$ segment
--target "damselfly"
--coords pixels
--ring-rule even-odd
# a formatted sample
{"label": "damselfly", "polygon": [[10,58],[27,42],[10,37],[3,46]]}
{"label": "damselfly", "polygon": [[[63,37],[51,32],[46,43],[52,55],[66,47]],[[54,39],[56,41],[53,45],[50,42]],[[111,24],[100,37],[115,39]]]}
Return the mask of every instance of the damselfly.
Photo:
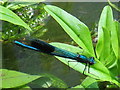
{"label": "damselfly", "polygon": [[93,57],[87,58],[86,56],[77,54],[63,49],[53,46],[43,41],[35,39],[31,39],[33,40],[30,40],[30,45],[27,45],[22,43],[18,41],[14,41],[14,43],[20,46],[30,49],[41,52],[51,55],[58,56],[60,57],[72,59],[76,61],[77,62],[85,63],[86,65],[85,64],[85,68],[83,72],[84,75],[84,72],[86,69],[87,64],[89,68],[88,69],[88,74],[89,72],[90,65],[93,65],[95,62]]}

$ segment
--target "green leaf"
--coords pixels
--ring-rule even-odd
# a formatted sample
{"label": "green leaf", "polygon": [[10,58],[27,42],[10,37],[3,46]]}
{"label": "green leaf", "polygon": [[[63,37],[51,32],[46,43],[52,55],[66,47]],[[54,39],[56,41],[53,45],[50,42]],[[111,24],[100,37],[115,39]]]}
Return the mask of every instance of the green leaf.
{"label": "green leaf", "polygon": [[97,80],[93,79],[94,78],[87,77],[81,84],[74,87],[72,88],[98,88]]}
{"label": "green leaf", "polygon": [[[120,50],[120,23],[116,21],[115,22],[118,35],[119,48]],[[119,54],[119,56],[120,56],[120,55]]]}
{"label": "green leaf", "polygon": [[30,31],[31,31],[31,28],[18,16],[13,12],[10,10],[2,6],[0,6],[0,20],[8,21],[8,22],[18,25],[22,26]]}
{"label": "green leaf", "polygon": [[110,45],[110,34],[111,28],[112,30],[114,25],[113,22],[113,17],[112,10],[109,6],[105,6],[100,17],[100,18],[98,26],[98,41],[96,46],[96,50],[97,58],[103,61],[102,62],[104,62],[104,60],[108,57],[106,56],[110,55],[111,48]]}
{"label": "green leaf", "polygon": [[84,49],[84,51],[86,51],[91,55],[89,56],[94,56],[94,52],[91,38],[90,32],[88,28],[85,24],[80,21],[75,17],[71,15],[65,11],[55,6],[49,5],[47,5],[44,7],[47,12],[57,21],[66,32],[78,45]]}
{"label": "green leaf", "polygon": [[[103,81],[109,81],[114,83],[119,86],[120,84],[112,73],[99,61],[95,58],[96,63],[93,65],[91,65],[90,69],[90,73],[88,73],[88,68],[86,69],[85,74],[96,79],[99,79]],[[84,67],[85,69],[85,64],[79,62],[75,62],[75,60],[73,60],[65,58],[57,57],[56,55],[57,60],[58,59],[65,64],[68,65],[68,60],[69,62],[69,67],[73,68],[75,70],[81,73],[83,73]],[[51,44],[59,48],[60,48],[70,51],[74,53],[80,52],[81,51],[80,48],[73,46],[65,44],[59,43],[54,43],[56,42],[52,43],[49,44]]]}
{"label": "green leaf", "polygon": [[110,54],[107,58],[106,57],[105,63],[104,63],[107,68],[111,68],[109,67],[113,66],[113,64],[117,61],[116,58],[115,54],[112,50]]}
{"label": "green leaf", "polygon": [[[98,59],[95,58],[96,63],[93,65],[91,65],[90,70],[91,73],[88,73],[86,70],[85,74],[94,78],[99,79],[103,81],[109,81],[114,83],[119,86],[120,86],[120,84],[114,75],[106,68],[104,64],[97,60],[99,59],[105,62],[104,60],[108,61],[106,60],[107,56],[109,56],[112,49],[117,57],[116,50],[116,49],[114,45],[112,43],[112,48],[110,47],[111,45],[111,39],[110,35],[112,34],[111,31],[111,29],[115,29],[114,26],[115,26],[113,22],[113,16],[111,8],[108,6],[106,6],[103,10],[99,23],[98,32],[98,41],[96,50]],[[86,52],[90,54],[90,55],[95,57],[95,55],[93,49],[90,33],[88,27],[76,18],[71,15],[63,10],[55,6],[49,5],[48,5],[44,7],[47,12],[56,20],[67,33],[78,45],[82,47],[84,51],[88,51]],[[58,57],[56,56],[60,61],[67,65],[68,65],[68,61],[70,62],[71,60],[71,63],[69,63],[69,66],[77,71],[82,73],[84,69],[85,65],[84,64],[79,62],[75,62],[75,60],[73,60],[65,58]],[[66,50],[71,51],[75,53],[76,53],[81,50],[80,49],[76,47],[67,45],[65,44],[55,43],[51,43],[51,44]],[[88,56],[87,54],[86,56]]]}
{"label": "green leaf", "polygon": [[120,74],[120,23],[116,21],[115,20],[116,32],[117,30],[118,42],[118,57],[117,64],[118,70],[118,74]]}
{"label": "green leaf", "polygon": [[110,35],[109,30],[103,27],[102,26],[103,34],[104,34],[103,37],[104,41],[103,42],[103,48],[100,58],[101,62],[103,63],[108,61],[109,60],[105,58],[108,58],[108,54],[109,56],[111,52],[109,51],[111,50],[110,43]]}
{"label": "green leaf", "polygon": [[[114,21],[113,24],[110,25],[112,26],[110,30],[111,32],[111,41],[113,50],[117,59],[118,59],[118,46],[119,48],[118,43],[118,32],[117,34],[118,29],[117,31],[118,27],[116,27],[116,23]],[[119,28],[119,30],[120,30],[120,29]]]}
{"label": "green leaf", "polygon": [[2,79],[2,88],[13,88],[22,86],[29,83],[34,80],[39,78],[42,76],[35,75],[31,75],[19,72],[5,69],[0,69],[0,73],[1,75],[0,79]]}

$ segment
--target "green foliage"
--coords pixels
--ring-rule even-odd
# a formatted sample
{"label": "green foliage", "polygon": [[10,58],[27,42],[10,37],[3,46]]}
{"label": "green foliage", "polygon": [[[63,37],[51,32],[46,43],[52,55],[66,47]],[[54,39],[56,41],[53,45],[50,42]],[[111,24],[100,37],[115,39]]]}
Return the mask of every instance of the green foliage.
{"label": "green foliage", "polygon": [[[94,57],[96,62],[95,64],[90,67],[90,73],[88,73],[87,68],[85,74],[93,78],[86,78],[83,82],[83,83],[73,88],[98,88],[97,82],[100,81],[108,81],[114,83],[120,87],[120,83],[117,77],[116,79],[116,76],[120,74],[120,27],[120,23],[116,21],[114,21],[113,16],[112,10],[110,6],[105,6],[101,14],[98,26],[98,40],[97,44],[95,48],[95,53],[94,51],[91,37],[89,29],[84,23],[80,21],[75,17],[71,15],[65,11],[55,6],[50,5],[46,5],[44,8],[61,26],[65,31],[82,49],[81,49],[77,47],[65,44],[59,43],[51,43],[51,44],[56,46],[67,50],[76,53],[81,52],[79,53],[85,55],[88,57]],[[67,88],[67,85],[61,80],[54,76],[49,74],[37,75],[31,75],[14,71],[3,69],[1,69],[0,72],[2,77],[3,83],[2,88],[24,88],[29,87],[25,85],[31,82],[37,84],[41,87],[45,88],[52,87],[63,88]],[[28,30],[24,30],[24,34],[32,32],[31,27],[32,27],[33,30],[41,28],[43,26],[39,26],[40,23],[34,22],[33,21],[45,17],[40,16],[39,14],[33,13],[35,14],[37,19],[33,18],[30,20],[28,20],[29,14],[24,14],[17,12],[22,15],[21,16],[22,19],[13,12],[11,10],[7,9],[10,8],[15,10],[19,8],[19,6],[14,7],[14,4],[12,7],[8,6],[8,8],[2,7],[4,6],[0,6],[1,12],[0,10],[0,15],[1,15],[0,19],[22,27],[27,29]],[[75,70],[81,73],[83,73],[83,71],[85,66],[83,63],[71,62],[73,63],[69,62],[69,66]],[[67,65],[68,65],[68,60],[69,61],[74,61],[74,60],[58,57],[56,56],[60,61]],[[5,39],[9,37],[10,36],[11,37],[11,35],[6,35],[7,31],[4,31],[3,38]],[[12,33],[12,34],[16,35],[11,38],[16,39],[15,38],[15,36],[20,37],[15,34],[19,31],[17,30]],[[43,15],[47,16],[46,12],[43,11]],[[40,31],[35,31],[36,34]],[[24,21],[28,22],[28,23],[27,25]],[[31,81],[36,80],[35,83]],[[26,8],[27,11],[30,8]],[[38,37],[40,37],[40,34],[38,34]],[[29,17],[33,17],[33,15],[32,15]],[[26,16],[27,17],[22,17],[22,16]],[[31,26],[28,26],[29,23]],[[7,22],[2,22],[5,23]]]}
{"label": "green foliage", "polygon": [[[21,3],[19,6],[18,3],[12,3],[7,6],[7,4],[6,3],[6,7],[0,6],[0,9],[3,9],[0,11],[0,15],[2,16],[0,19],[4,21],[2,21],[3,27],[2,36],[3,40],[10,39],[8,40],[13,40],[21,37],[29,33],[33,30],[34,32],[31,36],[39,37],[44,34],[47,30],[45,29],[39,31],[39,29],[43,27],[44,24],[45,26],[44,18],[45,20],[48,16],[48,15],[43,8],[44,4],[32,5],[30,7],[20,8],[23,7],[26,5],[32,4],[34,3]],[[15,71],[5,69],[1,69],[0,72],[0,73],[2,77],[0,79],[2,79],[2,88],[15,88],[22,89],[29,88],[30,90],[30,87],[25,85],[31,82],[35,84],[34,86],[37,85],[41,87],[42,88],[54,87],[61,88],[67,88],[67,86],[63,81],[58,78],[54,76],[49,74],[35,75],[31,75]],[[10,9],[14,10],[19,9],[16,14],[20,15],[20,17],[16,15],[13,11],[9,10]],[[15,26],[11,25],[14,24],[18,25],[17,27],[14,25]],[[31,8],[33,12],[29,12]],[[5,21],[11,22],[6,24],[7,23]],[[32,16],[31,13],[34,13]],[[25,23],[26,21],[27,23],[27,24]],[[25,28],[22,28],[23,26]],[[26,29],[26,30],[23,29],[27,28]],[[21,17],[22,19],[19,18]],[[20,28],[19,30],[17,29]],[[7,24],[7,28],[6,26]],[[22,27],[20,27],[21,25]],[[32,28],[32,30],[30,29]],[[22,30],[22,34],[21,32]],[[37,13],[38,12],[40,13]],[[34,16],[35,15],[37,16]]]}
{"label": "green foliage", "polygon": [[5,69],[0,69],[0,73],[1,75],[0,79],[2,79],[2,88],[13,88],[22,86],[32,81],[41,77],[42,76],[35,75],[31,75],[19,72]]}
{"label": "green foliage", "polygon": [[[101,62],[96,59],[97,60],[96,63],[97,64],[95,64],[90,67],[90,72],[92,73],[88,73],[87,69],[86,68],[85,74],[97,79],[99,79],[103,81],[111,81],[112,78],[114,83],[118,83],[116,79],[113,75],[113,74],[109,72],[109,71]],[[59,57],[56,56],[60,61],[67,65],[68,65],[68,60],[69,62],[69,66],[75,70],[81,73],[83,73],[83,71],[85,67],[86,66],[82,63],[75,62],[71,62],[75,60],[73,60]],[[82,50],[78,47],[73,46],[61,43],[57,43],[53,42],[55,43],[50,43],[53,45],[66,50],[71,51],[75,53],[83,51],[84,50]],[[84,55],[88,55],[87,54],[83,52]]]}
{"label": "green foliage", "polygon": [[7,6],[5,7],[11,10],[14,10],[19,9],[26,6],[34,4],[36,4],[36,2],[32,3],[34,2],[9,2]]}
{"label": "green foliage", "polygon": [[0,6],[0,10],[1,8],[0,13],[0,17],[1,15],[0,20],[2,20],[7,21],[14,24],[22,26],[25,28],[26,28],[31,31],[31,28],[21,19],[20,18],[20,17],[15,14],[15,13],[8,9],[2,6]]}
{"label": "green foliage", "polygon": [[[118,35],[119,29],[120,29],[118,24],[115,24],[115,22],[113,19],[113,15],[112,10],[110,6],[105,6],[103,10],[99,21],[98,30],[98,40],[95,51],[96,51],[97,56],[95,57],[95,54],[93,48],[90,32],[87,26],[76,18],[65,11],[55,6],[50,5],[46,5],[45,8],[46,11],[57,21],[70,37],[82,48],[84,52],[89,53],[85,55],[89,57],[91,57],[90,56],[95,58],[95,59],[96,63],[90,67],[90,72],[92,73],[87,73],[87,70],[85,74],[90,76],[93,78],[98,79],[101,81],[108,81],[114,83],[119,86],[120,86],[120,84],[117,78],[116,77],[118,74],[119,67],[118,62],[120,62],[118,58],[118,48],[119,50],[118,42],[119,44]],[[65,44],[57,43],[51,43],[51,44],[64,49],[69,50],[76,53],[78,50],[78,53],[80,49],[76,47],[70,46]],[[84,64],[80,63],[72,62],[74,63],[70,63],[69,66],[77,71],[82,73],[85,66]],[[68,61],[73,61],[69,59],[60,58],[62,57],[57,57],[59,60],[67,65],[68,65]],[[115,72],[114,74],[112,73]]]}
{"label": "green foliage", "polygon": [[[117,31],[116,31],[113,19],[112,9],[108,6],[106,6],[103,10],[99,21],[98,30],[98,42],[96,47],[96,51],[97,57],[99,60],[104,60],[102,61],[103,63],[110,54],[112,50],[113,50],[117,58],[118,56],[118,44]],[[112,48],[111,46],[112,44]]]}
{"label": "green foliage", "polygon": [[[11,23],[17,25],[21,26],[25,28],[26,28],[26,31],[25,29],[23,34],[27,34],[31,32],[32,31],[30,27],[18,16],[13,12],[10,10],[2,6],[0,6],[0,10],[1,8],[0,13],[0,17],[1,15],[0,20],[3,20]],[[15,34],[19,31],[16,29],[16,30],[12,30],[13,28],[10,29],[11,25],[12,24],[5,26],[5,22],[2,22],[3,26],[4,27],[4,25],[7,29],[6,31],[5,28],[3,28],[2,37],[2,39],[6,40],[6,39],[10,38],[8,39],[13,39],[18,38],[21,36],[17,34],[17,35]],[[16,26],[14,27],[16,28]]]}
{"label": "green foliage", "polygon": [[118,70],[117,68],[118,72],[119,75],[120,73],[120,23],[116,21],[114,22],[116,27],[117,32],[118,44],[118,53],[117,66]]}
{"label": "green foliage", "polygon": [[[80,21],[75,17],[74,17],[68,13],[61,9],[57,7],[48,5],[46,7],[45,5],[45,10],[57,21],[66,32],[76,43],[86,51],[92,56],[94,56],[94,52],[91,38],[89,29],[88,28],[85,24]],[[88,36],[85,36],[86,35]]]}
{"label": "green foliage", "polygon": [[[0,7],[1,11],[1,13],[0,13],[2,17],[0,19],[3,20],[2,23],[2,39],[4,40],[11,41],[15,39],[17,39],[26,35],[31,35],[31,37],[38,37],[38,38],[42,36],[47,30],[44,26],[47,20],[48,15],[44,9],[43,10],[44,4],[39,4],[41,3],[36,4],[31,2],[29,3],[25,2],[27,3],[14,2],[10,2],[8,3],[7,1],[7,4],[5,3]],[[10,9],[14,10],[14,12],[10,10]],[[9,21],[7,22],[6,22],[4,21]],[[2,7],[5,6],[7,7]],[[7,23],[9,22],[10,22],[11,23]]]}
{"label": "green foliage", "polygon": [[67,88],[67,86],[65,82],[64,82],[60,79],[50,74],[45,73],[47,74],[32,75],[27,74],[11,70],[4,69],[0,69],[0,76],[1,74],[0,80],[2,80],[2,88],[17,88],[21,89],[30,88],[29,86],[26,86],[26,84],[30,83],[30,85],[38,86],[40,88],[47,88],[51,87],[58,88]]}
{"label": "green foliage", "polygon": [[33,4],[23,8],[18,9],[16,13],[31,27],[32,31],[31,35],[29,36],[39,38],[41,36],[47,31],[46,27],[44,27],[49,18],[47,17],[49,16],[44,9],[44,5],[46,5],[44,3],[40,3],[34,4],[33,2]]}

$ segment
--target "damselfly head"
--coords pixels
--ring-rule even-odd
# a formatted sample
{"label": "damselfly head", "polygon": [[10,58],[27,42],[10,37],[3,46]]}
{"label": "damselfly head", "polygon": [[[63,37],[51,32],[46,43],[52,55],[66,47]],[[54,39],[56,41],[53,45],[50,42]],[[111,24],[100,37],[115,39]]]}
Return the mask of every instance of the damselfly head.
{"label": "damselfly head", "polygon": [[90,60],[89,64],[91,65],[95,64],[94,57],[90,57],[90,59],[88,60]]}

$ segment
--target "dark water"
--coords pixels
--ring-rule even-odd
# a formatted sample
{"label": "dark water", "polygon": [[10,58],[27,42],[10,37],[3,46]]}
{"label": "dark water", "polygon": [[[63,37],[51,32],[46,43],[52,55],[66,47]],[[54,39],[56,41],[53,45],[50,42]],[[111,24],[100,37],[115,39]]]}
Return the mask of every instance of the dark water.
{"label": "dark water", "polygon": [[[23,48],[15,45],[11,43],[3,45],[2,51],[3,55],[3,68],[9,69],[11,70],[15,70],[23,72],[30,74],[49,73],[54,75],[66,82],[70,88],[71,87],[77,85],[79,85],[85,77],[85,76],[71,69],[69,71],[69,67],[65,65],[55,58],[55,57],[41,53],[26,49]],[[93,24],[97,23],[99,19],[100,15],[101,12],[104,6],[108,4],[106,3],[99,3],[101,2],[95,3],[87,3],[75,2],[77,3],[69,2],[64,3],[66,2],[60,3],[61,2],[57,2],[53,3],[48,3],[54,5],[55,5],[61,8],[78,18],[83,22],[91,29]],[[67,42],[71,42],[72,40],[64,31],[56,21],[52,18],[50,18],[46,25],[46,28],[48,28],[48,32],[43,36],[39,39],[47,40],[48,39],[53,42],[61,42],[65,43]],[[116,16],[117,18],[117,13]]]}

